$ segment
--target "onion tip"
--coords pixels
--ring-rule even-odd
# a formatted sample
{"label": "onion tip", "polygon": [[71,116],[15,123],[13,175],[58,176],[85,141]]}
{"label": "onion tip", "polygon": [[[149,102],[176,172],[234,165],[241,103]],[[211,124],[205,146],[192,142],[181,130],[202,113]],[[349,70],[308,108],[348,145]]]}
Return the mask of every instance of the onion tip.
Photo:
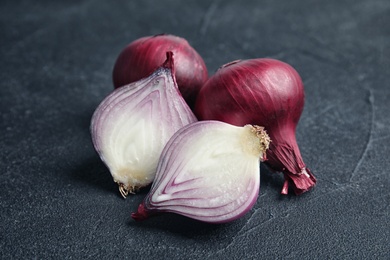
{"label": "onion tip", "polygon": [[281,193],[282,194],[286,195],[288,192],[288,187],[289,183],[292,186],[293,190],[296,195],[300,195],[310,190],[314,187],[316,183],[316,179],[314,176],[308,168],[303,168],[301,172],[298,174],[293,174],[289,172],[285,172],[284,175],[285,180],[282,188]]}
{"label": "onion tip", "polygon": [[148,219],[150,215],[144,205],[144,203],[141,203],[138,208],[137,212],[133,212],[131,215],[132,218],[136,221],[142,221]]}
{"label": "onion tip", "polygon": [[242,61],[241,59],[237,59],[237,60],[232,61],[225,64],[219,67],[221,68],[218,69],[222,69],[227,67],[238,63]]}
{"label": "onion tip", "polygon": [[167,51],[166,54],[166,59],[162,66],[164,68],[171,70],[171,74],[174,75],[175,73],[175,68],[174,63],[173,52],[171,51]]}

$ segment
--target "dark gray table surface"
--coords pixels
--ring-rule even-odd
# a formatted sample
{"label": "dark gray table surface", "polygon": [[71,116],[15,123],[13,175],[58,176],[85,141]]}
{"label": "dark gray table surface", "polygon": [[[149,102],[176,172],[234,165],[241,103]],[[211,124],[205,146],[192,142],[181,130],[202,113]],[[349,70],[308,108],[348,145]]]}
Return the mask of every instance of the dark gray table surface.
{"label": "dark gray table surface", "polygon": [[[220,259],[390,259],[390,253],[390,36],[390,0],[268,1],[88,1],[1,1],[0,6],[0,85],[0,259],[11,259]],[[175,215],[163,215],[138,224],[129,217],[148,191],[122,199],[109,173],[93,149],[89,132],[90,117],[100,101],[113,90],[111,73],[116,57],[125,45],[140,37],[159,33],[170,33],[186,38],[203,57],[211,75],[222,64],[238,59],[269,57],[279,59],[293,65],[303,78],[306,92],[305,108],[297,129],[297,137],[304,160],[318,179],[317,187],[301,196],[279,194],[283,180],[281,175],[272,173],[262,165],[260,195],[253,209],[242,218],[229,224],[209,225]]]}

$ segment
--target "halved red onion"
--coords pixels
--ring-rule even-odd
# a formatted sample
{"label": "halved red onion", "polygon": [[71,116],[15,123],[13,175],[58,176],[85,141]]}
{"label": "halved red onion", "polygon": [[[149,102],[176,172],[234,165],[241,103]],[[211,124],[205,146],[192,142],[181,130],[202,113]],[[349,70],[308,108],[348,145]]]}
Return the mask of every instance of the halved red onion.
{"label": "halved red onion", "polygon": [[268,136],[262,127],[249,125],[240,127],[217,121],[201,121],[186,126],[179,130],[169,141],[162,152],[154,182],[150,191],[139,207],[137,212],[131,215],[136,220],[143,220],[152,215],[163,212],[171,212],[205,222],[216,223],[222,223],[234,220],[242,216],[250,210],[256,201],[259,192],[260,172],[259,161],[265,159],[265,153],[270,141]]}
{"label": "halved red onion", "polygon": [[178,90],[173,70],[173,52],[167,52],[167,61],[148,77],[115,90],[103,100],[94,113],[91,123],[91,133],[94,146],[103,161],[107,165],[114,180],[119,186],[120,192],[124,197],[140,188],[148,185],[153,181],[159,157],[165,145],[175,132],[184,126],[197,120]]}

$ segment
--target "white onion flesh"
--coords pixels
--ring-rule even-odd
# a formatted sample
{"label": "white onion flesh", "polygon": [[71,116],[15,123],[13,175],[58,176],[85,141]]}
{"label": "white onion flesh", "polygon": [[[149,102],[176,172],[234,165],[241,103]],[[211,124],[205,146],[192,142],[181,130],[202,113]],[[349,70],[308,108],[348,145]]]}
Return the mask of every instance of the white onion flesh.
{"label": "white onion flesh", "polygon": [[197,120],[179,92],[172,70],[173,59],[167,55],[167,62],[148,77],[115,90],[102,101],[94,113],[91,123],[91,133],[94,146],[100,157],[109,169],[114,181],[118,183],[121,193],[125,197],[128,192],[134,193],[138,188],[149,185],[154,179],[159,157],[165,145],[175,132],[184,126]]}
{"label": "white onion flesh", "polygon": [[179,130],[168,142],[162,153],[154,182],[150,191],[141,205],[138,212],[133,214],[133,218],[140,220],[158,212],[172,212],[205,222],[216,223],[227,222],[238,218],[250,210],[258,197],[260,182],[260,170],[259,163],[265,155],[265,151],[268,147],[269,141],[268,135],[259,127],[248,125],[240,127],[217,121],[201,121],[189,125]]}

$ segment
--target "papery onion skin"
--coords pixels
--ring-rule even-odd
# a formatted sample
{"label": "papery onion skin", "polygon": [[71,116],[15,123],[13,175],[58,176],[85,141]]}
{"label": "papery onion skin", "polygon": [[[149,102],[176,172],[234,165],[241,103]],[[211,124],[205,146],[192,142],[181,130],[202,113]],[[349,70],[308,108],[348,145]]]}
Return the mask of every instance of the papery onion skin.
{"label": "papery onion skin", "polygon": [[203,59],[195,49],[183,38],[174,35],[166,34],[158,34],[160,35],[142,37],[132,42],[123,49],[116,60],[113,70],[113,79],[114,87],[117,88],[145,77],[152,73],[155,69],[163,63],[165,59],[165,54],[168,50],[174,53],[175,61],[175,76],[181,93],[184,98],[190,107],[193,107],[199,90],[208,77],[208,73],[207,68]]}
{"label": "papery onion skin", "polygon": [[264,157],[270,141],[263,127],[247,125],[242,128],[218,121],[201,121],[186,126],[179,130],[170,140],[165,147],[161,155],[155,179],[150,191],[142,203],[138,206],[138,211],[132,214],[132,218],[138,221],[144,220],[154,215],[166,212],[176,213],[197,220],[214,224],[230,222],[243,216],[251,209],[256,201],[259,192],[260,176],[259,162]]}
{"label": "papery onion skin", "polygon": [[257,124],[265,127],[272,141],[267,155],[268,159],[265,163],[273,170],[283,172],[285,180],[281,193],[286,195],[290,184],[296,194],[299,195],[311,189],[316,183],[316,179],[303,161],[296,139],[296,128],[304,107],[304,87],[301,78],[296,70],[288,64],[275,59],[265,58],[240,60],[229,63],[221,67],[204,85],[198,95],[194,111],[199,120],[220,120],[234,125]]}
{"label": "papery onion skin", "polygon": [[182,97],[177,86],[174,75],[173,52],[166,52],[166,62],[156,70],[150,76],[120,88],[116,89],[101,102],[93,114],[90,127],[93,144],[103,162],[107,165],[114,180],[119,186],[119,190],[124,198],[130,193],[135,193],[138,189],[148,185],[153,181],[159,157],[166,143],[175,132],[186,125],[198,121]]}

